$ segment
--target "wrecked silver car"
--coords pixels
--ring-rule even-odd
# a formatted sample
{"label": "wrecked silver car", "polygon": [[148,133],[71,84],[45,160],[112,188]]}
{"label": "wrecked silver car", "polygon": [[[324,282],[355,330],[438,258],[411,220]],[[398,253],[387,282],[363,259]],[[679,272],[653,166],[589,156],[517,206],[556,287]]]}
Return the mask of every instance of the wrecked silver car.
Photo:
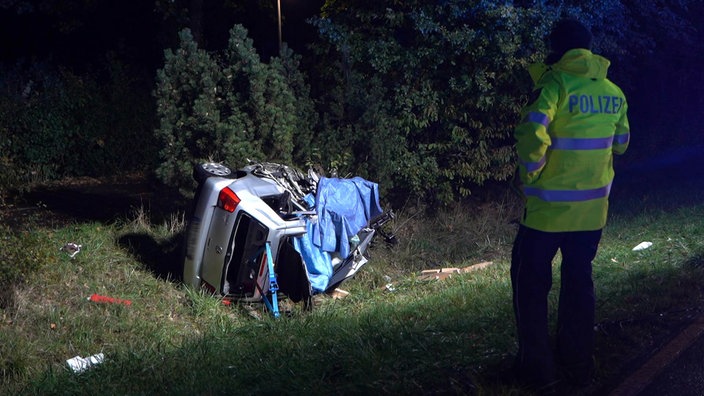
{"label": "wrecked silver car", "polygon": [[[384,212],[379,204],[378,185],[358,177],[347,179],[321,177],[313,171],[306,173],[285,165],[270,163],[252,163],[234,172],[226,166],[216,163],[205,163],[194,166],[194,177],[197,182],[193,208],[186,231],[186,245],[183,271],[185,283],[195,288],[204,288],[223,297],[244,301],[263,301],[275,317],[279,315],[277,295],[283,294],[295,302],[302,301],[310,307],[311,296],[318,293],[328,293],[355,274],[367,261],[365,253],[380,227],[394,216],[389,212]],[[381,232],[391,241],[394,236]]]}

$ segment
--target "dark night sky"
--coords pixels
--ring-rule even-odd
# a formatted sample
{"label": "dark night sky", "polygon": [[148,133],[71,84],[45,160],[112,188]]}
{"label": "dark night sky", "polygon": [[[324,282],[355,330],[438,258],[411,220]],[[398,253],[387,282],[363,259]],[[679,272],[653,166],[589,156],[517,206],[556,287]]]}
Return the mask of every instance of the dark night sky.
{"label": "dark night sky", "polygon": [[[145,0],[108,0],[95,3],[101,7],[85,8],[80,12],[63,16],[57,13],[31,12],[18,13],[15,9],[0,8],[0,61],[11,63],[18,59],[31,60],[44,60],[71,67],[79,71],[88,65],[102,62],[107,52],[114,52],[125,62],[151,70],[160,67],[163,60],[163,49],[177,46],[177,24],[166,22],[154,9],[154,2]],[[206,48],[210,50],[220,50],[225,48],[229,30],[235,23],[241,23],[247,28],[256,48],[264,60],[278,52],[278,26],[276,18],[276,4],[274,0],[272,9],[262,10],[252,6],[236,12],[206,0],[204,4],[203,28]],[[306,53],[306,43],[315,38],[315,29],[304,20],[315,15],[323,4],[323,0],[281,0],[283,19],[283,39],[297,53]]]}

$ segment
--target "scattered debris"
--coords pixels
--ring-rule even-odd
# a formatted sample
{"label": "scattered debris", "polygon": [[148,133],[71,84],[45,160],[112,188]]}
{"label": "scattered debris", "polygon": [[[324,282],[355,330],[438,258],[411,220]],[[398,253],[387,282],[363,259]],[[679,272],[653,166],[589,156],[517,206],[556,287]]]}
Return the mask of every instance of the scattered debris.
{"label": "scattered debris", "polygon": [[651,242],[649,242],[645,241],[647,242],[642,242],[633,248],[632,251],[639,251],[644,250],[652,246],[654,244]]}
{"label": "scattered debris", "polygon": [[83,372],[89,368],[98,364],[102,363],[104,360],[104,353],[99,353],[94,355],[84,358],[80,356],[76,356],[66,361],[67,364],[71,369],[74,373],[79,373]]}
{"label": "scattered debris", "polygon": [[[417,279],[422,281],[443,280],[450,277],[454,274],[460,274],[467,273],[486,268],[494,263],[490,261],[486,261],[462,268],[447,268],[424,270],[421,272]],[[393,292],[396,290],[393,282],[390,282],[383,286],[383,291]],[[385,276],[385,279],[390,280],[390,277]]]}
{"label": "scattered debris", "polygon": [[69,242],[60,248],[60,251],[64,251],[68,253],[70,256],[70,258],[73,258],[80,252],[82,245],[71,242]]}
{"label": "scattered debris", "polygon": [[133,303],[129,300],[126,300],[110,297],[100,295],[96,294],[92,294],[88,299],[90,301],[100,303],[104,303],[121,304],[129,306]]}
{"label": "scattered debris", "polygon": [[350,293],[347,291],[337,288],[330,293],[330,296],[334,299],[341,299],[347,297]]}
{"label": "scattered debris", "polygon": [[493,262],[488,261],[461,268],[446,268],[427,270],[423,270],[418,278],[420,280],[443,280],[450,277],[454,274],[466,273],[478,270],[483,269],[493,264]]}
{"label": "scattered debris", "polygon": [[443,268],[441,269],[423,270],[418,278],[420,280],[441,280],[445,279],[449,277],[453,274],[457,274],[461,273],[459,268]]}

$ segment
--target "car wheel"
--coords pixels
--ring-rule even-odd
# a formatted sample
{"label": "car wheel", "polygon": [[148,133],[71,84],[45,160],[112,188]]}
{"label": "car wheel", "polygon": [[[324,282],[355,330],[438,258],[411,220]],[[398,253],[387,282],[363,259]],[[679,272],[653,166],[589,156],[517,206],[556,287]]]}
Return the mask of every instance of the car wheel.
{"label": "car wheel", "polygon": [[203,163],[195,166],[193,176],[195,180],[199,183],[210,177],[223,177],[228,178],[232,176],[232,172],[230,168],[224,165],[217,163]]}

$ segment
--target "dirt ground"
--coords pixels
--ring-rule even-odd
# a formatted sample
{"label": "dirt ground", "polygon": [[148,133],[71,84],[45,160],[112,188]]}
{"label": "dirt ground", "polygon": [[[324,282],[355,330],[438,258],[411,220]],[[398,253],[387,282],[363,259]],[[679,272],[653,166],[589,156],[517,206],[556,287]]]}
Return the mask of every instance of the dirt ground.
{"label": "dirt ground", "polygon": [[18,230],[39,226],[58,227],[68,224],[84,221],[112,222],[121,219],[130,219],[139,211],[149,213],[153,220],[159,220],[186,207],[188,201],[173,191],[166,189],[158,183],[143,175],[131,175],[126,177],[100,179],[83,177],[61,180],[36,187],[25,193],[11,193],[0,208],[0,222],[4,222],[13,229]]}

